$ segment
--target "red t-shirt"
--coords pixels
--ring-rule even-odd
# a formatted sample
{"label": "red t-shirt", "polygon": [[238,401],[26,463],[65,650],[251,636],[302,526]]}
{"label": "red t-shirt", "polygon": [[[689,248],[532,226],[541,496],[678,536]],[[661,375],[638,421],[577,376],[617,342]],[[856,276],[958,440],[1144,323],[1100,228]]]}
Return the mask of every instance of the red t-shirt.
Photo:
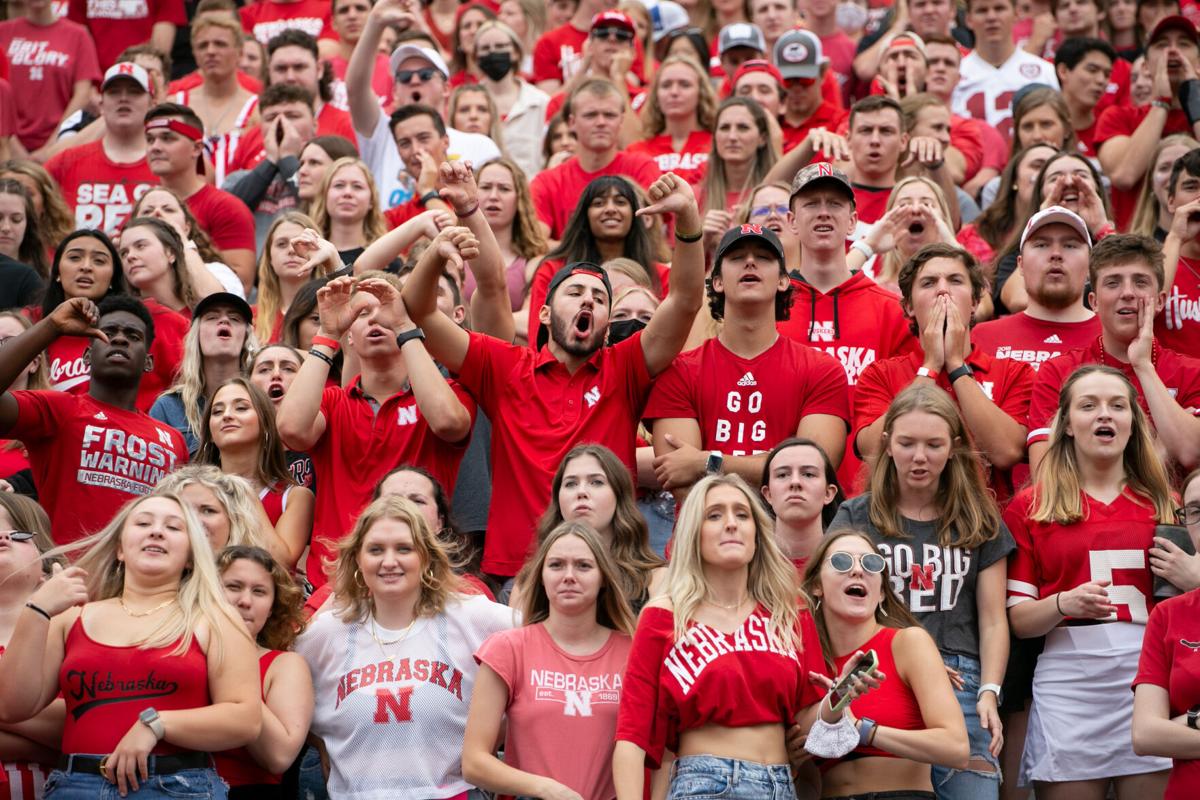
{"label": "red t-shirt", "polygon": [[1110,602],[1118,607],[1115,616],[1103,620],[1146,624],[1149,607],[1153,605],[1153,578],[1146,553],[1153,543],[1155,524],[1152,504],[1126,490],[1108,505],[1082,492],[1083,521],[1067,525],[1035,522],[1031,517],[1034,501],[1034,487],[1026,487],[1017,494],[1002,515],[1016,543],[1016,549],[1009,561],[1007,585],[1008,605],[1044,598],[1091,581],[1112,581],[1108,591]]}
{"label": "red t-shirt", "polygon": [[712,141],[712,132],[705,130],[697,130],[691,132],[680,150],[675,149],[671,135],[666,133],[652,138],[638,141],[629,146],[626,152],[649,156],[654,159],[662,173],[673,172],[692,184],[698,183],[703,175],[703,168],[708,160]]}
{"label": "red t-shirt", "polygon": [[394,229],[427,210],[419,197],[414,197],[404,203],[386,210],[383,215],[390,229]]}
{"label": "red t-shirt", "polygon": [[965,161],[964,181],[970,180],[984,164],[985,142],[984,128],[986,124],[980,120],[952,115],[950,125],[951,145],[961,153]]}
{"label": "red t-shirt", "polygon": [[1036,371],[1043,363],[1068,351],[1089,346],[1101,332],[1099,318],[1094,316],[1088,320],[1080,322],[1055,322],[1036,319],[1024,311],[1011,315],[979,324],[971,333],[972,344],[978,349],[997,359],[1011,359],[1027,363]]}
{"label": "red t-shirt", "polygon": [[[390,60],[388,56],[381,53],[377,55],[371,81],[372,89],[383,105],[391,105],[394,85],[394,80],[390,66]],[[334,101],[343,106],[348,102],[345,96],[346,92],[345,79],[349,60],[337,55],[328,60],[334,74]]]}
{"label": "red t-shirt", "polygon": [[982,167],[992,168],[998,173],[1002,172],[1008,161],[1009,146],[1003,135],[993,126],[982,120],[978,120],[983,134],[984,152]]}
{"label": "red t-shirt", "polygon": [[17,121],[14,96],[11,85],[5,78],[0,78],[0,139],[17,135]]}
{"label": "red t-shirt", "polygon": [[[1107,141],[1118,136],[1132,136],[1138,127],[1149,114],[1152,106],[1114,105],[1099,114],[1093,139],[1095,148],[1099,151]],[[1126,230],[1132,218],[1141,189],[1141,180],[1135,186],[1123,191],[1113,187],[1112,198],[1114,221],[1118,230]],[[1180,109],[1169,110],[1161,135],[1165,137],[1177,133],[1192,133],[1186,114]]]}
{"label": "red t-shirt", "polygon": [[85,27],[69,20],[59,20],[47,26],[34,25],[24,18],[0,21],[0,55],[6,56],[10,67],[7,77],[13,92],[13,106],[8,110],[16,116],[16,133],[24,147],[31,152],[44,145],[54,134],[65,110],[73,95],[75,82],[88,80],[98,84],[101,78],[95,43]]}
{"label": "red t-shirt", "polygon": [[1174,281],[1167,294],[1164,312],[1155,318],[1155,335],[1164,346],[1182,353],[1195,355],[1200,354],[1200,260],[1180,258]]}
{"label": "red t-shirt", "polygon": [[135,162],[119,163],[111,160],[105,152],[102,139],[62,151],[47,161],[45,167],[62,189],[62,197],[74,211],[77,228],[98,228],[110,234],[118,230],[128,217],[136,200],[150,188],[160,182],[150,170],[144,156]]}
{"label": "red t-shirt", "polygon": [[646,155],[619,150],[608,165],[595,172],[585,172],[574,156],[556,167],[540,172],[529,185],[537,217],[550,228],[550,237],[556,240],[561,239],[568,221],[587,185],[597,177],[612,175],[628,176],[646,189],[663,174],[653,159]]}
{"label": "red t-shirt", "polygon": [[[563,25],[543,33],[535,44],[533,54],[533,71],[531,82],[535,84],[545,80],[557,80],[565,82],[564,70],[574,73],[579,67],[582,60],[582,49],[589,36],[589,31],[577,29],[568,21]],[[635,37],[635,56],[630,70],[641,79],[645,76],[643,48],[640,41]]]}
{"label": "red t-shirt", "polygon": [[11,433],[26,444],[40,501],[50,515],[53,538],[57,544],[65,544],[100,530],[129,499],[149,493],[165,475],[188,460],[188,451],[181,433],[139,411],[130,411],[103,403],[89,396],[55,391],[14,391],[19,414]]}
{"label": "red t-shirt", "polygon": [[[1038,372],[1037,379],[1032,389],[1029,404],[1027,444],[1048,440],[1050,426],[1058,407],[1058,398],[1061,387],[1075,369],[1086,364],[1102,363],[1116,368],[1125,374],[1137,390],[1139,405],[1149,414],[1139,381],[1135,375],[1132,366],[1104,353],[1100,336],[1096,336],[1088,347],[1071,351],[1045,362]],[[1156,340],[1154,348],[1154,362],[1157,374],[1177,402],[1186,409],[1193,409],[1193,413],[1200,414],[1200,359],[1185,356],[1173,350],[1161,347]]]}
{"label": "red t-shirt", "polygon": [[[855,388],[862,371],[877,360],[892,358],[916,350],[919,344],[911,332],[897,296],[881,287],[860,270],[829,293],[821,293],[793,272],[793,302],[789,320],[776,323],[780,333],[836,358],[844,369],[848,385],[848,401],[853,409]],[[838,474],[844,489],[854,494],[863,462],[854,453],[853,442],[849,441]]]}
{"label": "red t-shirt", "polygon": [[239,12],[243,30],[265,45],[276,35],[288,29],[297,28],[316,38],[337,39],[331,25],[331,5],[323,0],[299,0],[295,2],[278,2],[274,0],[259,0],[242,7]]}
{"label": "red t-shirt", "polygon": [[834,33],[828,36],[819,36],[821,43],[823,55],[829,59],[831,69],[835,76],[842,93],[844,103],[849,101],[849,87],[854,78],[853,61],[857,51],[857,42],[844,33],[841,29],[837,29]]}
{"label": "red t-shirt", "polygon": [[809,118],[799,125],[794,126],[787,123],[785,119],[781,117],[779,121],[783,136],[783,149],[785,153],[802,143],[811,129],[824,128],[834,133],[849,119],[849,112],[826,99],[817,108]]}
{"label": "red t-shirt", "polygon": [[[319,487],[314,513],[314,527],[306,568],[307,579],[314,587],[326,584],[325,561],[335,559],[336,543],[349,533],[357,516],[368,503],[378,481],[392,469],[405,463],[427,468],[442,487],[453,487],[470,436],[457,443],[446,442],[435,435],[418,406],[411,389],[378,401],[377,411],[371,399],[363,393],[360,375],[347,387],[327,387],[322,394],[320,410],[326,421],[325,432],[309,451]],[[453,380],[448,384],[475,421],[476,402]]]}
{"label": "red t-shirt", "polygon": [[714,337],[699,347],[680,355],[656,380],[644,413],[644,419],[684,418],[698,421],[702,437],[701,449],[716,449],[731,455],[749,455],[766,452],[784,439],[795,435],[802,419],[811,414],[829,414],[849,422],[846,375],[840,364],[828,355],[781,335],[772,346],[753,358],[741,358]]}
{"label": "red t-shirt", "polygon": [[[186,75],[169,83],[167,93],[176,94],[192,90],[202,85],[205,79],[199,70],[194,70]],[[237,70],[236,77],[238,84],[252,94],[259,95],[262,91],[263,87],[260,81],[247,73]]]}
{"label": "red t-shirt", "polygon": [[186,199],[187,204],[201,229],[206,231],[216,247],[220,250],[243,249],[256,250],[254,217],[243,202],[231,194],[205,183],[201,188]]}
{"label": "red t-shirt", "polygon": [[[1168,692],[1170,717],[1180,716],[1200,702],[1200,631],[1200,592],[1190,591],[1180,596],[1167,599],[1157,604],[1149,615],[1137,674],[1132,685],[1147,684],[1161,687]],[[1191,800],[1200,795],[1200,759],[1175,759],[1163,800]]]}
{"label": "red t-shirt", "polygon": [[872,224],[880,219],[886,212],[886,206],[893,187],[869,187],[855,183],[851,185],[855,196],[857,219],[864,224]]}
{"label": "red t-shirt", "polygon": [[183,0],[70,0],[68,15],[71,20],[87,26],[94,39],[101,69],[106,69],[114,63],[122,52],[128,47],[149,42],[155,24],[161,22],[182,26],[189,22],[185,13]]}
{"label": "red t-shirt", "polygon": [[608,447],[636,475],[635,443],[637,427],[652,384],[639,333],[612,347],[601,348],[573,374],[544,347],[539,351],[510,344],[479,333],[471,333],[469,347],[459,377],[492,422],[493,490],[482,563],[484,572],[506,576],[514,576],[527,559],[537,521],[547,506],[553,476],[566,452],[581,442],[594,442]]}
{"label": "red t-shirt", "polygon": [[821,700],[822,694],[810,681],[808,672],[827,673],[817,632],[808,610],[801,609],[797,623],[801,651],[769,635],[769,612],[759,605],[731,635],[695,621],[689,625],[689,635],[675,640],[673,612],[659,607],[646,607],[640,616],[622,686],[616,740],[631,742],[646,752],[646,765],[653,770],[660,767],[664,749],[678,750],[680,733],[707,725],[735,728],[766,724],[790,725],[799,711]]}

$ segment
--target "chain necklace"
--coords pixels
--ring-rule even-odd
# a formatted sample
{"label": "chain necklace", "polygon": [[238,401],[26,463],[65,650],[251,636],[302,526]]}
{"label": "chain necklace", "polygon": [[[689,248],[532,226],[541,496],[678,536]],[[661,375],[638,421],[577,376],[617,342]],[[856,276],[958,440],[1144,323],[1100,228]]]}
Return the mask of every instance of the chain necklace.
{"label": "chain necklace", "polygon": [[403,631],[400,636],[392,640],[382,640],[377,633],[375,618],[372,614],[370,617],[370,628],[369,633],[377,645],[382,655],[390,662],[394,662],[398,654],[389,655],[384,648],[385,644],[388,646],[398,644],[406,639],[417,618],[416,614]]}
{"label": "chain necklace", "polygon": [[119,599],[119,603],[124,612],[131,617],[138,618],[147,617],[154,614],[159,611],[176,602],[177,598],[173,597],[153,608],[146,611],[136,612],[130,609],[126,604],[122,595]]}
{"label": "chain necklace", "polygon": [[738,602],[732,605],[727,605],[721,604],[709,599],[706,597],[703,602],[714,607],[729,611],[737,611],[745,604],[748,598],[743,596]]}

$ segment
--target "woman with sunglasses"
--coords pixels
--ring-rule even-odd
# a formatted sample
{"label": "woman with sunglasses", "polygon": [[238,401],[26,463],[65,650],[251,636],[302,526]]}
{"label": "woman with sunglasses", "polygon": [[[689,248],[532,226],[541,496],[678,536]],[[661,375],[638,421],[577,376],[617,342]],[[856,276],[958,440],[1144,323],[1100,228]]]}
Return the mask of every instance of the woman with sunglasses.
{"label": "woman with sunglasses", "polygon": [[843,503],[830,527],[865,531],[889,563],[893,591],[934,638],[953,684],[970,736],[971,760],[967,770],[933,769],[933,782],[939,797],[998,797],[1000,778],[998,759],[1004,741],[998,707],[1009,647],[1005,602],[1007,555],[1016,547],[988,490],[963,420],[950,396],[932,384],[913,384],[896,396],[884,418],[883,450],[872,466],[868,491]]}
{"label": "woman with sunglasses", "polygon": [[[851,699],[847,712],[857,726],[859,744],[850,754],[821,763],[822,797],[840,800],[877,796],[909,800],[932,800],[935,796],[930,764],[964,770],[970,753],[964,720],[935,642],[892,589],[887,563],[870,537],[853,529],[832,532],[818,545],[805,569],[801,588],[813,601],[813,616],[827,662],[826,674],[844,671],[861,652],[874,651],[882,680],[871,690]],[[832,701],[826,698],[820,707],[823,719]]]}
{"label": "woman with sunglasses", "polygon": [[835,469],[822,447],[808,438],[791,437],[779,443],[766,457],[761,482],[761,492],[775,519],[774,534],[779,547],[802,574],[809,557],[823,537],[825,529],[833,520],[838,507],[845,500]]}
{"label": "woman with sunglasses", "polygon": [[[50,522],[45,512],[36,502],[20,495],[0,491],[0,657],[4,654],[20,614],[33,593],[50,574],[52,561],[42,559],[41,554],[54,547],[50,535]],[[0,725],[0,757],[8,782],[3,791],[14,800],[34,800],[41,797],[44,782],[57,759],[65,713],[63,700],[57,699],[34,717],[22,723]]]}
{"label": "woman with sunglasses", "polygon": [[1127,690],[1135,676],[1153,596],[1153,574],[1147,554],[1155,544],[1155,526],[1173,521],[1174,504],[1164,466],[1156,451],[1147,417],[1137,403],[1137,391],[1123,373],[1105,365],[1085,365],[1074,371],[1061,388],[1046,452],[1034,473],[1032,484],[1015,497],[1003,515],[1018,545],[1008,572],[1009,618],[1013,633],[1020,638],[1046,637],[1032,680],[1032,701],[1018,785],[1036,781],[1056,797],[1103,800],[1113,782],[1119,797],[1161,797],[1171,761],[1138,755],[1131,745],[1132,694]]}

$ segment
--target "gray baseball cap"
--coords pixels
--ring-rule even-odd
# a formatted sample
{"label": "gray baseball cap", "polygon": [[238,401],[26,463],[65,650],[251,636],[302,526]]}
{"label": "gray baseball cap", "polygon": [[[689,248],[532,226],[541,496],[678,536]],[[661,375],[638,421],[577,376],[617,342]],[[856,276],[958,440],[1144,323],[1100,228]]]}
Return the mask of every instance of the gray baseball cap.
{"label": "gray baseball cap", "polygon": [[821,65],[825,62],[820,39],[810,31],[802,29],[793,29],[781,35],[774,45],[773,58],[775,64],[785,79],[795,78],[814,79],[821,77]]}
{"label": "gray baseball cap", "polygon": [[765,38],[760,28],[752,23],[738,22],[724,26],[719,33],[718,42],[718,53],[722,55],[729,50],[736,47],[749,47],[765,54],[767,50]]}

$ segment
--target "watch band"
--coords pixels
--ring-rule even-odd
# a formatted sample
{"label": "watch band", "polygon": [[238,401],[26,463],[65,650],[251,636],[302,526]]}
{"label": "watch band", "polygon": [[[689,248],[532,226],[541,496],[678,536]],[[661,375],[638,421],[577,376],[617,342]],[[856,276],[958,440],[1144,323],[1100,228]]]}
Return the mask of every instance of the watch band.
{"label": "watch band", "polygon": [[999,703],[1001,695],[1001,686],[993,683],[989,683],[987,684],[982,684],[977,691],[977,700],[981,698],[984,693],[989,691],[994,693]]}
{"label": "watch band", "polygon": [[430,201],[435,199],[439,200],[441,199],[440,194],[435,188],[421,195],[419,199],[421,204],[425,205]]}
{"label": "watch band", "polygon": [[719,451],[714,450],[709,453],[707,460],[705,472],[709,475],[720,474],[723,463],[723,453]]}
{"label": "watch band", "polygon": [[151,707],[143,710],[139,715],[139,720],[151,730],[160,742],[165,736],[165,727],[156,709]]}
{"label": "watch band", "polygon": [[1192,729],[1196,730],[1200,730],[1200,724],[1198,724],[1198,718],[1200,718],[1200,705],[1197,705],[1188,710],[1187,715],[1187,726]]}
{"label": "watch band", "polygon": [[423,341],[426,337],[423,331],[419,326],[410,330],[397,334],[396,339],[397,346],[400,350],[407,342],[418,339]]}
{"label": "watch band", "polygon": [[968,365],[964,364],[948,374],[949,383],[952,385],[959,379],[965,376],[969,376],[973,378],[973,370]]}
{"label": "watch band", "polygon": [[865,717],[861,717],[859,728],[859,747],[867,747],[873,739],[877,723],[872,719]]}

